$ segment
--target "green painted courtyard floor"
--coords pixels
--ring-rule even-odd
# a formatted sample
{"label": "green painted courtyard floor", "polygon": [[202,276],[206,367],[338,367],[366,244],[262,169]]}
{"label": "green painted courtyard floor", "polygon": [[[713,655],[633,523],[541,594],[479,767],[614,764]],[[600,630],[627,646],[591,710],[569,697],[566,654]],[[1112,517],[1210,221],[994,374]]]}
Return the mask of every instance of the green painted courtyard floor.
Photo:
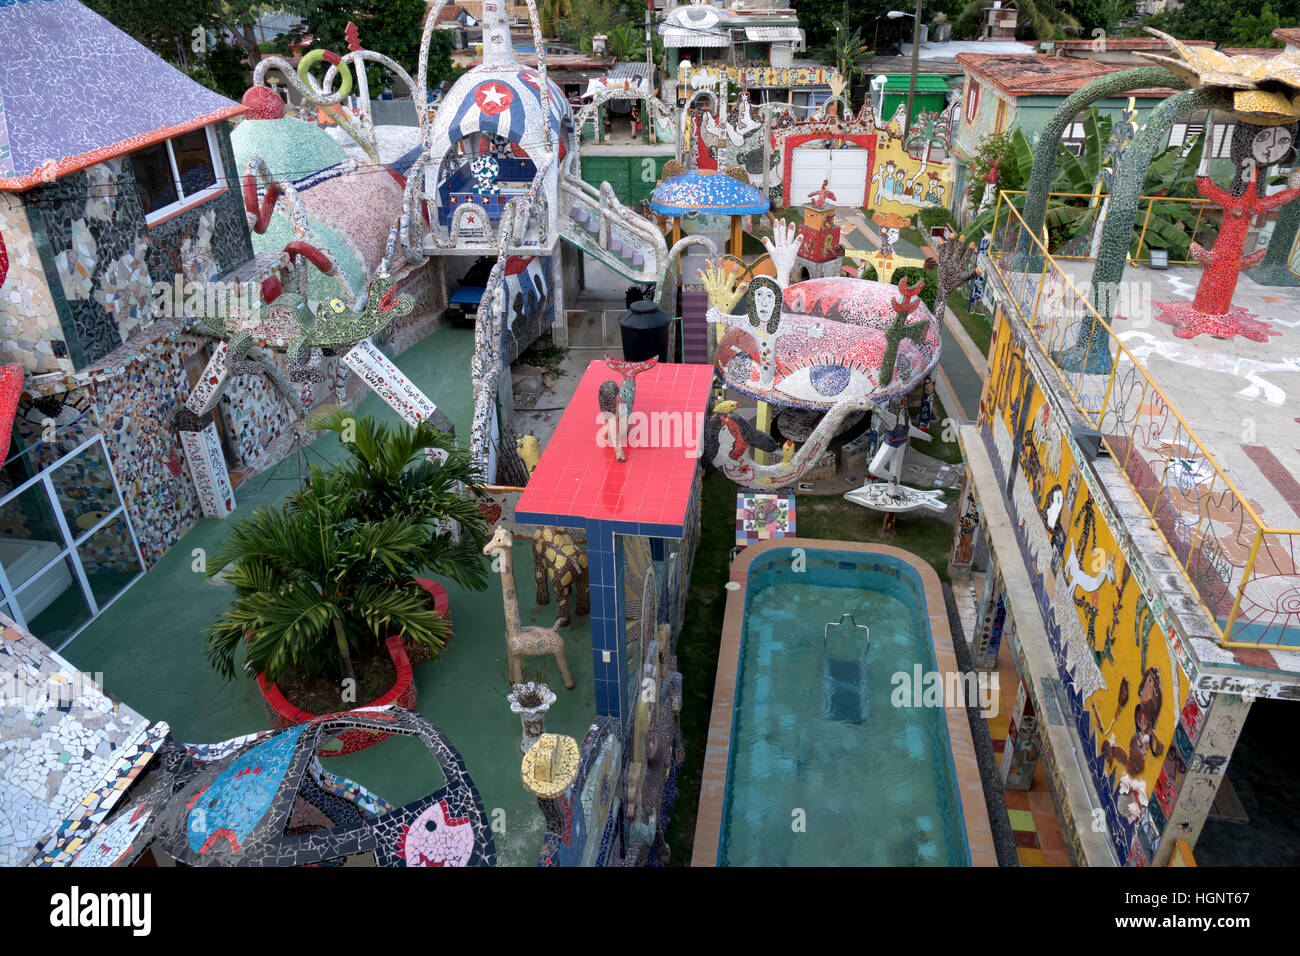
{"label": "green painted courtyard floor", "polygon": [[[91,673],[101,672],[107,690],[150,719],[168,721],[177,739],[191,743],[216,742],[270,726],[254,680],[223,681],[202,657],[206,628],[227,606],[232,592],[194,570],[196,548],[211,554],[229,531],[227,522],[203,519],[117,602],[62,651],[71,664]],[[464,759],[494,825],[499,864],[535,866],[544,830],[539,809],[520,783],[519,718],[508,707],[503,612],[498,578],[484,592],[470,592],[446,580],[456,637],[441,657],[415,669],[420,711],[444,730]],[[669,841],[673,865],[689,865],[717,658],[735,522],[735,486],[715,472],[704,482],[703,525],[678,652],[684,692],[682,721],[687,758],[678,781],[679,797],[670,822]],[[935,566],[945,580],[952,521],[939,517],[900,516],[897,538],[882,537],[879,518],[836,495],[799,497],[799,531],[805,537],[887,542],[907,548]],[[396,364],[455,422],[458,436],[468,436],[472,408],[467,372],[473,347],[473,330],[440,329],[396,358]],[[415,740],[394,738],[358,754],[326,760],[327,768],[359,781],[392,802],[408,802],[443,785],[439,771]],[[576,689],[565,691],[551,658],[547,675],[559,698],[546,718],[547,729],[581,739],[596,714],[589,618],[577,618],[564,635]],[[270,471],[250,478],[237,491],[239,514],[279,502],[297,486],[299,464],[292,456]],[[555,605],[537,608],[530,588],[531,558],[527,546],[516,545],[514,556],[523,624],[552,625]],[[338,459],[344,454],[331,434],[311,445],[311,461]],[[360,412],[395,423],[398,416],[373,394],[363,401]]]}
{"label": "green painted courtyard floor", "polygon": [[[204,519],[62,653],[74,666],[91,673],[102,672],[105,689],[151,720],[167,720],[178,740],[194,743],[213,742],[266,729],[269,724],[256,683],[250,679],[225,682],[203,659],[205,629],[228,605],[232,592],[194,570],[196,548],[211,554],[229,531],[227,522]],[[442,656],[415,669],[420,711],[440,727],[463,756],[490,816],[495,813],[497,859],[504,865],[536,865],[543,832],[540,810],[520,784],[520,719],[509,711],[501,587],[495,575],[484,592],[465,591],[447,580],[455,637]],[[458,436],[468,437],[473,403],[467,373],[473,348],[473,330],[442,328],[397,357],[396,363],[455,423]],[[402,803],[431,792],[443,783],[435,764],[415,740],[396,737],[359,754],[326,760],[327,768],[357,780],[390,801]],[[595,714],[593,669],[588,618],[578,618],[566,632],[567,658],[577,686],[566,692],[551,657],[547,675],[559,698],[547,716],[547,729],[582,739]],[[259,506],[276,504],[297,487],[298,463],[293,455],[270,471],[252,477],[237,490],[238,516]],[[514,554],[523,624],[553,625],[555,605],[537,608],[529,584],[532,565],[528,547],[517,544]],[[311,445],[311,460],[340,458],[343,453],[334,435],[328,435]],[[359,411],[387,421],[398,422],[397,414],[371,393]]]}

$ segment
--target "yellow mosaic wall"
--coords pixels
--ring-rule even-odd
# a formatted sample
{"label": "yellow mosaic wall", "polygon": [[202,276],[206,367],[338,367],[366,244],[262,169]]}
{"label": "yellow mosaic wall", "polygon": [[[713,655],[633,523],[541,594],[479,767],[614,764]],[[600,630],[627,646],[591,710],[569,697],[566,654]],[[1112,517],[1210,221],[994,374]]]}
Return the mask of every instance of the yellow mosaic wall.
{"label": "yellow mosaic wall", "polygon": [[949,206],[954,170],[946,155],[938,146],[932,148],[929,160],[921,148],[919,157],[911,155],[904,147],[900,136],[891,131],[879,134],[869,190],[867,204],[872,210],[893,212],[910,218],[915,217],[921,208],[928,206]]}
{"label": "yellow mosaic wall", "polygon": [[[1175,732],[1190,683],[1173,654],[1116,538],[1105,508],[1091,493],[1067,439],[1068,429],[1045,398],[1003,318],[998,325],[980,416],[981,432],[989,438],[1004,474],[1014,465],[1011,504],[1060,676],[1067,693],[1087,762],[1106,807],[1106,823],[1122,861],[1126,859],[1137,823],[1163,830],[1164,818],[1155,799],[1158,779],[1175,743]],[[1014,437],[1025,403],[1021,441]]]}

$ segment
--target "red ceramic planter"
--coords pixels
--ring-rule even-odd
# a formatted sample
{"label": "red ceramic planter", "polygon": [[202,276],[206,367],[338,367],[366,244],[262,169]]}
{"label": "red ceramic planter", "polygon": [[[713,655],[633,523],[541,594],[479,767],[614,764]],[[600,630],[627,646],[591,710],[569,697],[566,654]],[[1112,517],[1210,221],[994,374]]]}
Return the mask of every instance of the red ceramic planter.
{"label": "red ceramic planter", "polygon": [[[413,677],[413,670],[402,639],[398,637],[390,637],[384,642],[397,671],[397,678],[392,688],[379,698],[356,706],[378,706],[393,704],[409,709],[415,709],[417,702],[416,686]],[[263,675],[258,675],[258,682],[273,723],[279,730],[323,716],[309,713],[290,702],[275,684],[267,681]],[[353,753],[386,739],[390,735],[359,729],[344,732],[318,749],[316,755],[323,757],[343,755]]]}
{"label": "red ceramic planter", "polygon": [[[413,667],[430,659],[429,651],[422,646],[413,646],[409,653],[405,643],[399,636],[387,638],[385,645],[397,671],[397,678],[392,688],[378,699],[357,706],[378,706],[393,704],[412,710],[417,706],[417,691],[413,676]],[[258,675],[258,683],[273,724],[280,729],[313,720],[322,715],[311,714],[291,703],[275,684],[267,681],[263,675]],[[345,732],[318,749],[316,754],[321,757],[344,755],[359,751],[385,739],[391,735],[359,729],[353,729]],[[444,587],[431,580],[415,578],[416,583],[430,596],[436,611],[449,620],[449,597]]]}
{"label": "red ceramic planter", "polygon": [[[415,583],[423,589],[432,601],[435,611],[447,620],[450,626],[449,596],[446,589],[436,582],[428,579],[414,578]],[[422,645],[408,645],[407,650],[412,667],[428,662],[431,656],[429,650]],[[452,631],[448,632],[447,642],[451,641]]]}

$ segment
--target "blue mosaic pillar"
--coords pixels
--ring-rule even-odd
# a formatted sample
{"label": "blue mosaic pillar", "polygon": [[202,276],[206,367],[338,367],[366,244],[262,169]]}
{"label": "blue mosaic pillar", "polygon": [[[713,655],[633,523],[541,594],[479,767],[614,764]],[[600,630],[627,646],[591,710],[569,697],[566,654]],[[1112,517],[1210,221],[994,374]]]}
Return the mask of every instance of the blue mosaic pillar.
{"label": "blue mosaic pillar", "polygon": [[614,531],[611,522],[593,521],[587,525],[587,546],[591,603],[591,634],[597,715],[623,720],[627,697],[624,672],[625,614],[623,584],[622,540]]}

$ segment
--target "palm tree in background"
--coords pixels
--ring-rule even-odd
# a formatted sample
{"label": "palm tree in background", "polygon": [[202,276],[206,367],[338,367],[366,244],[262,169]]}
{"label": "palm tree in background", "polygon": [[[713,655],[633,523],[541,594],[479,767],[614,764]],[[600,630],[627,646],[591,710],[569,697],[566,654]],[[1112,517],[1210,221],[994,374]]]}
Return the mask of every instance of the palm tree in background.
{"label": "palm tree in background", "polygon": [[[1020,39],[1050,39],[1064,33],[1077,33],[1080,28],[1079,22],[1068,10],[1069,0],[1060,0],[1055,4],[1046,0],[1017,0],[1017,17],[1016,36]],[[968,0],[954,24],[954,34],[963,37],[975,37],[979,35],[984,11],[989,5],[989,0]]]}
{"label": "palm tree in background", "polygon": [[846,3],[839,18],[831,21],[835,29],[833,36],[823,49],[821,58],[833,64],[844,79],[847,88],[851,89],[855,76],[862,72],[857,66],[858,60],[872,52],[869,45],[865,43],[861,33],[861,29],[857,27],[850,29],[850,12]]}

